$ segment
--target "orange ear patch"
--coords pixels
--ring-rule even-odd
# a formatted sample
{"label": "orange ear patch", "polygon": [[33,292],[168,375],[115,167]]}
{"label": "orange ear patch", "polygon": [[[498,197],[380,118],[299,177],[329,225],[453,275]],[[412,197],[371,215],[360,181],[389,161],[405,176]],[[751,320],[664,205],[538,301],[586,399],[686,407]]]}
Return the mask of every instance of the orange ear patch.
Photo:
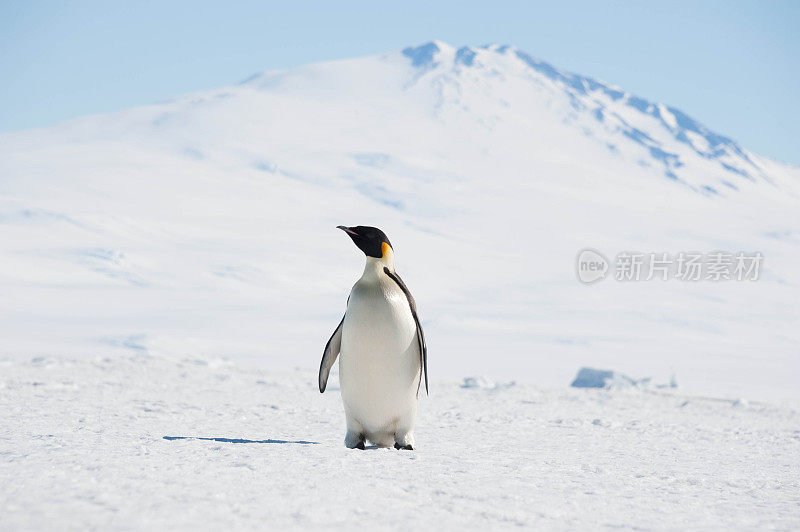
{"label": "orange ear patch", "polygon": [[382,258],[386,257],[388,250],[390,249],[390,245],[386,242],[382,242],[381,246],[382,252]]}

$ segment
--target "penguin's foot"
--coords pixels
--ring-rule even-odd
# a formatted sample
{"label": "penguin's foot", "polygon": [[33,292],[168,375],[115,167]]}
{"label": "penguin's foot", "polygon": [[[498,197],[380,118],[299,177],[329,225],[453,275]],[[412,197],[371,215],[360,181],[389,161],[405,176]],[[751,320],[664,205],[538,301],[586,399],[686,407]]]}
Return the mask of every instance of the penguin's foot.
{"label": "penguin's foot", "polygon": [[399,450],[414,450],[414,445],[415,443],[413,433],[412,431],[406,431],[399,431],[394,434],[394,441],[395,439],[394,447]]}
{"label": "penguin's foot", "polygon": [[352,449],[358,449],[365,450],[365,443],[366,439],[364,434],[352,431],[348,431],[345,438],[345,447]]}

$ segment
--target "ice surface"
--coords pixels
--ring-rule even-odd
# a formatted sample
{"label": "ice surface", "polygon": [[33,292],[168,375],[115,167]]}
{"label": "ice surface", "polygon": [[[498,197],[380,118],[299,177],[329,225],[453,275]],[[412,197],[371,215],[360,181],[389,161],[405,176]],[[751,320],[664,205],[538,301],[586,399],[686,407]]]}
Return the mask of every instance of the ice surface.
{"label": "ice surface", "polygon": [[589,368],[584,368],[580,369],[577,375],[571,384],[572,387],[581,388],[602,388],[632,386],[638,383],[629,377],[620,373],[612,371]]}
{"label": "ice surface", "polygon": [[343,446],[344,420],[338,392],[318,394],[314,369],[279,371],[235,365],[216,359],[173,360],[141,356],[71,360],[57,357],[0,364],[0,530],[84,529],[296,529],[303,528],[366,529],[498,529],[521,526],[550,530],[613,528],[663,530],[692,529],[797,529],[800,525],[800,432],[800,414],[794,407],[741,402],[737,405],[676,394],[516,386],[504,389],[462,388],[458,383],[439,380],[428,397],[422,397],[416,433],[417,451],[386,449],[348,450]]}

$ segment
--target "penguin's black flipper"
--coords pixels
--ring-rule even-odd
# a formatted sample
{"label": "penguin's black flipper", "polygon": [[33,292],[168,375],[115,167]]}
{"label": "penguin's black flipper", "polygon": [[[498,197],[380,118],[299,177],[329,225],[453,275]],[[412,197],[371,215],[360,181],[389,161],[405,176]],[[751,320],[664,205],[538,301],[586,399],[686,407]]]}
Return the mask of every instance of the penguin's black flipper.
{"label": "penguin's black flipper", "polygon": [[[409,290],[403,281],[397,273],[391,271],[387,266],[382,269],[400,288],[406,295],[416,327],[420,359],[421,371],[424,376],[426,387],[426,395],[428,393],[427,358],[427,348],[423,331],[417,313],[415,301]],[[420,386],[423,379],[420,377]]]}
{"label": "penguin's black flipper", "polygon": [[340,352],[342,335],[343,317],[336,329],[326,344],[320,366],[318,380],[320,394],[325,391],[329,374],[334,363]]}

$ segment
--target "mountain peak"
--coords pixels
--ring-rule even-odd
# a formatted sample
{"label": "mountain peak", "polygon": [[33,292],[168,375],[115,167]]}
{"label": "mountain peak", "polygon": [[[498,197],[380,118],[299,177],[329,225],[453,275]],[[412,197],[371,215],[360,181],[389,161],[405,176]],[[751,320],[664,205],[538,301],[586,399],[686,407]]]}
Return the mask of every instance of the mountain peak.
{"label": "mountain peak", "polygon": [[[478,47],[463,46],[458,49],[441,41],[431,41],[420,45],[404,48],[401,53],[411,60],[412,66],[425,72],[434,71],[445,76],[445,83],[457,83],[462,89],[451,93],[450,98],[459,98],[460,91],[476,80],[475,75],[464,76],[463,67],[472,70],[487,83],[498,73],[525,82],[533,82],[531,90],[540,90],[543,85],[568,99],[568,116],[581,115],[589,119],[578,120],[584,130],[605,131],[615,137],[619,135],[635,144],[660,166],[668,178],[686,184],[696,181],[697,170],[686,168],[687,159],[697,157],[701,160],[716,163],[716,167],[735,179],[727,179],[720,182],[726,189],[738,190],[735,180],[743,178],[752,182],[765,178],[765,173],[753,157],[733,140],[717,133],[678,109],[633,95],[614,85],[589,77],[558,69],[552,65],[510,45],[488,44]],[[717,194],[719,187],[696,183],[691,187],[705,194]],[[502,88],[494,84],[498,91],[497,97],[504,101]]]}
{"label": "mountain peak", "polygon": [[417,46],[408,47],[402,50],[403,55],[409,57],[412,61],[412,66],[419,67],[434,66],[438,64],[437,60],[442,53],[451,54],[454,48],[448,44],[438,40],[434,40]]}

